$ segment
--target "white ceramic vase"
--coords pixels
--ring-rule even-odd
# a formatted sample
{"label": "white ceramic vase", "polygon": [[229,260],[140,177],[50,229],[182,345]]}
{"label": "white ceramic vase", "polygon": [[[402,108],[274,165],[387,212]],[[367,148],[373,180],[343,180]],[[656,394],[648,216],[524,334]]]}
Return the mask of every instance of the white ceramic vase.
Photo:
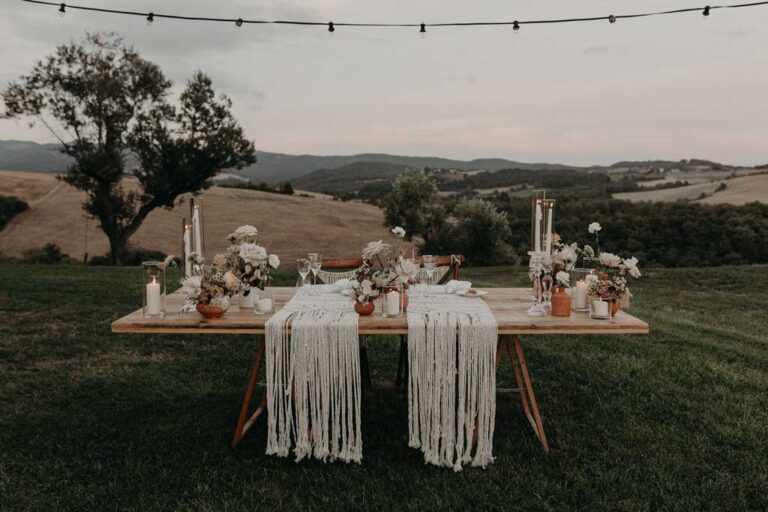
{"label": "white ceramic vase", "polygon": [[245,309],[253,309],[255,306],[259,296],[257,288],[251,288],[247,296],[241,293],[239,297],[239,307]]}

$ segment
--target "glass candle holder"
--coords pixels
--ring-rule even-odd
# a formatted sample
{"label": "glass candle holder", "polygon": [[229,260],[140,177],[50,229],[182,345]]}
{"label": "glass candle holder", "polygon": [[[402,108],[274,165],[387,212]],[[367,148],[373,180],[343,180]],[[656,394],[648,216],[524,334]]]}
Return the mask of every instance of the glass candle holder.
{"label": "glass candle holder", "polygon": [[163,262],[157,261],[148,261],[142,263],[143,287],[142,285],[143,305],[142,309],[144,317],[164,317],[166,313],[166,274]]}
{"label": "glass candle holder", "polygon": [[274,295],[270,289],[266,288],[263,290],[253,290],[251,292],[258,291],[258,298],[254,301],[255,305],[254,310],[256,314],[267,314],[273,312],[275,307],[274,304]]}
{"label": "glass candle holder", "polygon": [[404,308],[404,291],[401,283],[395,282],[383,290],[382,297],[382,317],[398,317],[402,316]]}
{"label": "glass candle holder", "polygon": [[590,310],[589,317],[595,319],[609,319],[613,316],[611,312],[613,303],[615,299],[598,297],[590,297]]}
{"label": "glass candle holder", "polygon": [[531,233],[530,242],[531,252],[540,252],[544,251],[544,242],[546,234],[545,204],[546,200],[546,194],[544,190],[534,190],[531,194]]}

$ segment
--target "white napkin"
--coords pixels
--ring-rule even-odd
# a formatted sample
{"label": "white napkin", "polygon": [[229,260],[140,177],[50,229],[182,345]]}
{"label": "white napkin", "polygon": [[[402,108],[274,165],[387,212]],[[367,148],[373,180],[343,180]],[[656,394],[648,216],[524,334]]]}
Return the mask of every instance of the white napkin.
{"label": "white napkin", "polygon": [[333,286],[336,291],[344,292],[352,288],[352,281],[346,278],[342,278],[335,282]]}
{"label": "white napkin", "polygon": [[449,293],[455,293],[459,291],[465,291],[470,289],[472,285],[471,282],[467,281],[452,280],[445,284],[446,290]]}

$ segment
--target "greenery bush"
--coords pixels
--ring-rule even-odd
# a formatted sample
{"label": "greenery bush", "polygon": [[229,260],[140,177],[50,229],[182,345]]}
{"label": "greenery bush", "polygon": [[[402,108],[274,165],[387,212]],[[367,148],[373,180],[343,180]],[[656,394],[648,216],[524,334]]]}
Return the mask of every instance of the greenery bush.
{"label": "greenery bush", "polygon": [[67,254],[63,253],[58,245],[51,243],[47,243],[42,248],[25,250],[21,261],[24,263],[43,264],[58,264],[71,261],[71,259]]}
{"label": "greenery bush", "polygon": [[512,249],[507,242],[509,229],[506,213],[498,211],[493,204],[481,199],[465,199],[458,204],[453,212],[454,221],[451,232],[447,233],[455,246],[451,252],[464,255],[468,264],[482,265],[517,264],[518,260]]}
{"label": "greenery bush", "polygon": [[[126,259],[123,264],[133,266],[141,265],[142,261],[161,261],[165,259],[167,255],[160,251],[141,248],[132,248],[127,251],[126,255]],[[112,265],[114,264],[108,253],[104,255],[92,257],[89,261],[89,265],[99,266]]]}
{"label": "greenery bush", "polygon": [[2,230],[9,221],[16,215],[28,209],[28,204],[25,202],[13,196],[0,196],[0,230]]}

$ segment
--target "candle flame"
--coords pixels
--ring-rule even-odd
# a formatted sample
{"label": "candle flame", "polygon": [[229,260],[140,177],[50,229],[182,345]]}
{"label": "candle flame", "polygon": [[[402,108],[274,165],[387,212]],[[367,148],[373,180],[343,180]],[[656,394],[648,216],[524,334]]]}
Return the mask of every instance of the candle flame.
{"label": "candle flame", "polygon": [[157,283],[156,277],[154,274],[152,277],[152,283],[155,284]]}

